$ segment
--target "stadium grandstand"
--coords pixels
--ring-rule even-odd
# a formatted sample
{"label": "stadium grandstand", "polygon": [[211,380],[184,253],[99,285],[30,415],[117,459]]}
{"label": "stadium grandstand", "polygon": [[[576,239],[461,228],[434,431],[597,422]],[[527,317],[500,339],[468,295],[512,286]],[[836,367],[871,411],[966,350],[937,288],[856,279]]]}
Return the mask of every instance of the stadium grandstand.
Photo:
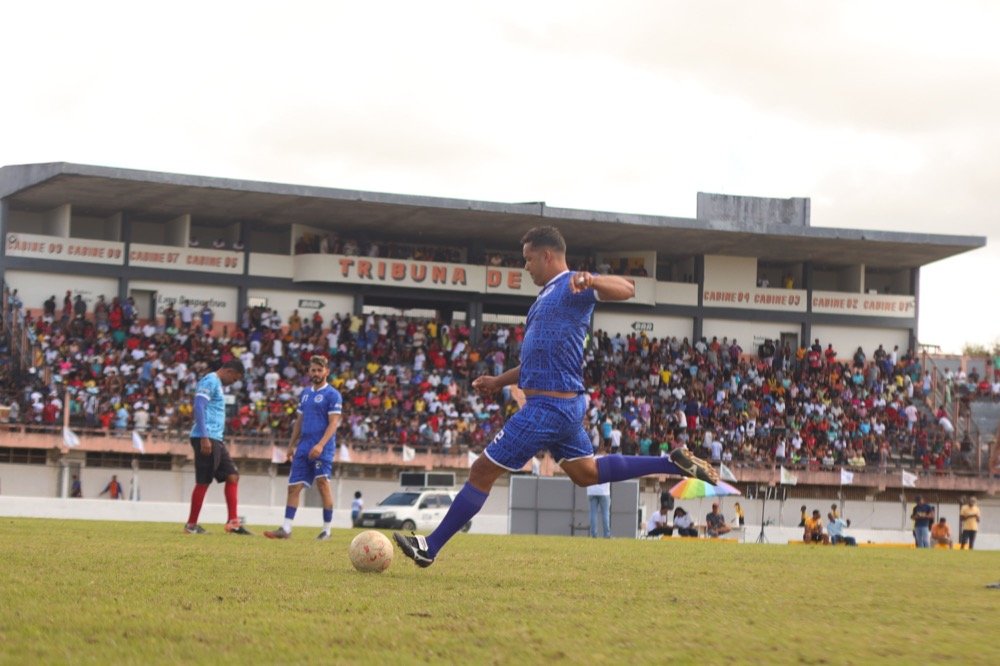
{"label": "stadium grandstand", "polygon": [[[653,453],[684,445],[731,468],[743,488],[775,484],[781,466],[797,475],[796,497],[825,497],[842,491],[842,470],[852,471],[854,497],[898,502],[906,471],[943,501],[993,489],[988,470],[998,419],[989,420],[1000,396],[1000,364],[940,361],[919,345],[920,267],[985,245],[982,237],[811,227],[809,199],[777,199],[698,193],[696,218],[665,217],[367,192],[54,163],[2,167],[0,174],[3,299],[3,343],[0,388],[0,495],[67,498],[74,475],[92,495],[113,470],[143,470],[142,500],[185,502],[194,478],[187,438],[195,378],[234,357],[249,371],[230,393],[228,440],[241,468],[244,504],[274,505],[282,501],[283,451],[310,356],[329,356],[333,381],[345,398],[338,477],[366,481],[395,478],[403,469],[465,469],[517,406],[508,394],[489,400],[469,391],[471,378],[516,366],[527,308],[538,291],[523,270],[518,238],[535,225],[554,224],[570,239],[570,268],[628,275],[637,287],[630,302],[598,305],[587,345],[585,374],[592,402],[587,425],[595,442],[612,438],[623,453]],[[547,458],[533,470],[542,474],[561,473]],[[64,424],[79,438],[67,447]],[[659,489],[651,478],[643,492]]]}

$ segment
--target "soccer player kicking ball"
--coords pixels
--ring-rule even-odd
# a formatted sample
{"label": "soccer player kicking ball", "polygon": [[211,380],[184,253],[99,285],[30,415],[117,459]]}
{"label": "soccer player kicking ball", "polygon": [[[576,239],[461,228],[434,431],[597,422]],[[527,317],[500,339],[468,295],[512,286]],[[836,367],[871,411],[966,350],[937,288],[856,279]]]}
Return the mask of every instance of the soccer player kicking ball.
{"label": "soccer player kicking ball", "polygon": [[195,474],[196,484],[192,493],[189,517],[184,529],[187,534],[203,534],[207,532],[197,523],[205,495],[213,479],[226,485],[224,489],[228,515],[225,531],[232,534],[247,535],[251,534],[240,522],[237,509],[239,473],[223,442],[225,423],[225,402],[222,388],[244,377],[244,366],[240,360],[226,361],[219,370],[204,375],[197,384],[194,402],[194,424],[190,436],[195,458]]}
{"label": "soccer player kicking ball", "polygon": [[490,395],[509,385],[518,385],[527,397],[524,407],[511,417],[470,469],[469,479],[455,499],[441,524],[429,536],[393,534],[403,553],[421,567],[430,566],[445,543],[481,509],[496,479],[505,472],[520,470],[538,451],[548,448],[570,479],[579,486],[619,481],[651,474],[676,474],[694,476],[713,484],[718,481],[718,474],[710,465],[679,448],[668,457],[608,455],[595,460],[592,444],[582,425],[587,402],[582,375],[584,341],[596,301],[623,301],[634,296],[634,285],[623,277],[569,271],[566,261],[566,243],[558,230],[550,225],[532,229],[521,238],[526,270],[541,291],[528,313],[520,364],[498,376],[481,376],[473,381],[473,388]]}
{"label": "soccer player kicking ball", "polygon": [[323,529],[316,540],[329,540],[333,511],[333,500],[330,482],[336,445],[336,431],[340,422],[342,410],[342,395],[327,382],[329,371],[327,358],[320,356],[312,356],[308,370],[311,386],[302,392],[288,450],[288,459],[292,461],[289,479],[284,524],[275,530],[263,532],[265,537],[273,539],[286,539],[291,536],[293,520],[299,505],[302,488],[311,486],[315,482],[323,503]]}

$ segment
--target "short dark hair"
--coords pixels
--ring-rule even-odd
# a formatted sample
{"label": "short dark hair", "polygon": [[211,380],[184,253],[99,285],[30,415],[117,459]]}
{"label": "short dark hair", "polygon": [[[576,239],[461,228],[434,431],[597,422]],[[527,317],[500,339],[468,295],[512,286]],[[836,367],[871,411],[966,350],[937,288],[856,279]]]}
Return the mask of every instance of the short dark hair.
{"label": "short dark hair", "polygon": [[562,253],[566,253],[566,243],[560,231],[556,227],[549,225],[532,228],[521,237],[521,245],[530,244],[534,247],[546,247],[554,249]]}
{"label": "short dark hair", "polygon": [[236,372],[239,376],[243,376],[245,372],[245,367],[241,360],[233,359],[228,361],[227,361],[221,366],[220,370],[227,369]]}

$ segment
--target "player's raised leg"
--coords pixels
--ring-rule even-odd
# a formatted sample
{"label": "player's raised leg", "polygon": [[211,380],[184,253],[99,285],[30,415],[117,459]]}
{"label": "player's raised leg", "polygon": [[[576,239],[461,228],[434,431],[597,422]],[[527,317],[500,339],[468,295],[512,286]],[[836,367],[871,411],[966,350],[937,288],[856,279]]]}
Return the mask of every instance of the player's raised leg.
{"label": "player's raised leg", "polygon": [[615,454],[596,459],[589,457],[562,461],[561,466],[566,473],[577,485],[584,486],[633,479],[648,475],[667,474],[695,477],[714,485],[719,481],[718,473],[712,466],[683,449],[675,449],[670,457],[648,456],[626,456]]}

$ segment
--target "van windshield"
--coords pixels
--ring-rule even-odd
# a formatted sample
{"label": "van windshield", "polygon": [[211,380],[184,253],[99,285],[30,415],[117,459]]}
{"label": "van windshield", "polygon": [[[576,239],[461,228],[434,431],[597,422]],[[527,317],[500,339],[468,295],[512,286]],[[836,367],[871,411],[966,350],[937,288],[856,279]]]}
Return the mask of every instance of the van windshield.
{"label": "van windshield", "polygon": [[420,496],[420,493],[410,492],[395,492],[380,502],[379,501],[379,506],[410,506],[415,505]]}

